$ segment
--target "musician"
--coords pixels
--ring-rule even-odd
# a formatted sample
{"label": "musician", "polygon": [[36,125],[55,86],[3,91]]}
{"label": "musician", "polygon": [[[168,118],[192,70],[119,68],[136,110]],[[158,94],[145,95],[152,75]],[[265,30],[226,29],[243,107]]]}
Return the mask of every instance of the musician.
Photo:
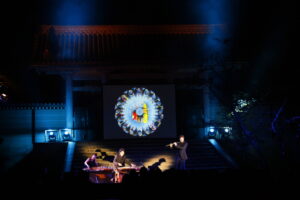
{"label": "musician", "polygon": [[133,162],[132,164],[130,160],[126,158],[125,153],[125,149],[123,148],[121,148],[115,156],[113,162],[113,163],[115,167],[115,168],[124,167],[125,167],[126,164],[131,166],[132,167],[134,166]]}
{"label": "musician", "polygon": [[84,163],[85,166],[89,169],[93,167],[95,167],[99,165],[96,160],[97,156],[96,152],[95,154],[94,154],[90,157],[86,159],[86,161]]}
{"label": "musician", "polygon": [[186,151],[188,144],[185,140],[184,135],[180,135],[179,138],[179,142],[175,142],[168,145],[169,146],[178,150],[178,152],[176,158],[176,169],[186,170],[186,160],[188,159]]}
{"label": "musician", "polygon": [[136,166],[130,161],[130,160],[126,158],[125,154],[125,150],[124,148],[120,148],[118,152],[115,156],[113,162],[114,169],[115,173],[114,182],[119,182],[121,181],[120,176],[119,168],[125,167],[126,165],[126,164],[131,166],[132,167]]}

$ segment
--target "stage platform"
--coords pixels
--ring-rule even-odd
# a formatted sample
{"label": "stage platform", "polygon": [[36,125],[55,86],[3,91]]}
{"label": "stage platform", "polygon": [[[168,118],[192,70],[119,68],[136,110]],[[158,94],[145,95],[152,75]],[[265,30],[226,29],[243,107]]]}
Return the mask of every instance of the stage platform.
{"label": "stage platform", "polygon": [[[142,140],[109,140],[96,142],[78,142],[76,143],[72,166],[72,171],[75,175],[82,170],[85,159],[95,153],[97,153],[98,157],[97,162],[104,166],[112,166],[113,158],[119,148],[125,148],[127,158],[128,158],[137,165],[143,165],[148,168],[154,167],[158,167],[163,171],[170,169],[175,167],[176,151],[166,147],[166,144],[174,141],[174,139],[160,139]],[[186,169],[191,170],[225,169],[233,167],[232,163],[230,163],[222,151],[209,141],[197,140],[190,140],[188,145],[187,152],[189,158],[186,164]]]}

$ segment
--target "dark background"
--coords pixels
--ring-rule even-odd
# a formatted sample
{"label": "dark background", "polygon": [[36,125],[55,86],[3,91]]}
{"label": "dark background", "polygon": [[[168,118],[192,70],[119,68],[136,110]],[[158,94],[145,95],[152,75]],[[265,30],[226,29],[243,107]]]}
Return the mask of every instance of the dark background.
{"label": "dark background", "polygon": [[[33,41],[34,35],[39,29],[39,25],[47,24],[58,25],[86,25],[153,24],[225,24],[230,33],[223,41],[231,45],[226,51],[226,61],[247,63],[243,68],[214,75],[213,79],[221,77],[224,81],[217,92],[230,112],[232,95],[240,91],[244,91],[251,97],[256,99],[259,106],[254,109],[242,119],[253,131],[257,140],[247,142],[242,136],[240,140],[223,142],[223,146],[246,168],[265,169],[278,175],[272,191],[280,191],[282,185],[288,183],[288,178],[280,178],[284,173],[288,177],[295,177],[294,173],[299,173],[299,134],[299,123],[290,127],[288,120],[299,115],[300,111],[299,101],[299,29],[299,8],[296,1],[216,0],[100,0],[43,0],[21,1],[12,0],[1,2],[1,56],[0,79],[5,81],[8,87],[9,103],[54,102],[64,103],[63,80],[58,76],[46,76],[37,73],[31,69]],[[176,85],[176,111],[178,132],[189,133],[195,136],[199,133],[202,117],[201,94],[192,90],[182,89]],[[23,155],[27,155],[25,144],[31,147],[30,132],[26,142],[17,140],[14,144],[5,138],[2,143],[3,149],[0,160],[0,164],[12,156],[3,156],[7,149],[24,150]],[[86,99],[96,97],[99,101],[94,100],[94,104],[101,101],[100,95],[84,94],[81,101],[76,101],[78,94],[74,94],[74,106],[85,106],[90,103]],[[283,110],[277,121],[277,134],[272,133],[271,123],[282,106]],[[214,9],[201,7],[207,2],[211,2],[215,5],[222,4]],[[183,76],[180,84],[193,85],[189,78]],[[248,195],[256,180],[245,186]],[[253,143],[260,145],[261,151],[256,154]],[[220,10],[223,14],[223,18],[215,18]],[[246,173],[248,176],[242,180],[248,182],[248,178],[251,173]],[[120,134],[122,130],[114,123]],[[89,107],[90,110],[95,109],[94,105]],[[91,116],[100,116],[99,112]],[[165,125],[164,121],[158,131]],[[206,54],[206,50],[198,54]],[[99,129],[96,121],[94,126]],[[3,143],[9,144],[8,149]]]}
{"label": "dark background", "polygon": [[[281,106],[284,99],[288,99],[286,106],[287,115],[294,115],[299,113],[299,98],[298,92],[300,71],[298,65],[298,45],[299,41],[298,20],[296,1],[264,1],[242,0],[215,1],[215,3],[222,2],[221,10],[228,12],[228,16],[221,19],[209,19],[202,16],[215,14],[208,9],[202,9],[198,6],[209,1],[201,0],[187,0],[183,1],[175,0],[144,1],[132,0],[128,1],[116,0],[107,1],[103,0],[35,0],[31,1],[4,1],[1,7],[9,12],[1,12],[2,22],[2,46],[0,76],[8,82],[9,103],[54,102],[64,103],[64,82],[61,77],[38,74],[30,68],[32,61],[31,57],[32,53],[34,33],[38,30],[40,24],[69,25],[149,24],[181,24],[222,23],[226,25],[231,32],[229,40],[231,47],[227,50],[228,56],[226,61],[243,62],[249,63],[242,70],[221,74],[226,83],[222,85],[220,96],[225,98],[238,91],[244,91],[259,99],[266,100],[265,95],[274,108],[274,112]],[[193,91],[182,90],[176,92],[176,100],[181,103],[178,107],[176,116],[195,116],[196,122],[201,121],[200,95]],[[181,130],[198,125],[185,117],[177,123]],[[192,85],[189,78],[182,78],[181,83]],[[199,131],[196,126],[195,134]],[[204,52],[198,52],[201,56]],[[189,99],[184,98],[189,95]]]}
{"label": "dark background", "polygon": [[[79,25],[135,24],[190,24],[213,23],[216,21],[201,17],[203,13],[198,7],[205,0],[193,0],[179,1],[175,0],[143,1],[134,0],[128,1],[113,0],[109,1],[102,0],[98,1],[94,0],[35,0],[31,1],[4,1],[1,7],[9,12],[1,12],[2,22],[2,47],[0,72],[10,83],[11,101],[25,102],[40,101],[61,101],[61,97],[54,98],[61,87],[54,76],[51,80],[37,77],[28,70],[31,62],[31,57],[33,37],[40,24]],[[227,10],[231,17],[225,18],[218,21],[227,25],[232,32],[230,55],[230,60],[239,61],[246,61],[250,63],[249,67],[245,69],[246,79],[238,85],[232,87],[243,87],[252,83],[253,76],[257,76],[254,72],[260,70],[264,71],[260,88],[275,90],[274,94],[283,95],[287,92],[291,95],[296,95],[297,79],[299,75],[298,60],[298,45],[299,38],[297,28],[298,20],[296,1],[271,1],[231,0],[226,2]],[[48,93],[42,91],[36,86],[43,83]]]}

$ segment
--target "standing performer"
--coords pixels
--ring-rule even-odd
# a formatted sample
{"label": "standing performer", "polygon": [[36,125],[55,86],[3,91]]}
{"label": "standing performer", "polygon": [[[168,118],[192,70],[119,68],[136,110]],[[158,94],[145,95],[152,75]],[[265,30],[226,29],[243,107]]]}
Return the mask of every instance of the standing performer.
{"label": "standing performer", "polygon": [[188,158],[186,152],[186,151],[188,144],[185,140],[184,135],[180,135],[179,138],[180,141],[179,142],[175,142],[168,145],[169,147],[178,149],[178,152],[176,158],[176,169],[186,170],[186,161]]}

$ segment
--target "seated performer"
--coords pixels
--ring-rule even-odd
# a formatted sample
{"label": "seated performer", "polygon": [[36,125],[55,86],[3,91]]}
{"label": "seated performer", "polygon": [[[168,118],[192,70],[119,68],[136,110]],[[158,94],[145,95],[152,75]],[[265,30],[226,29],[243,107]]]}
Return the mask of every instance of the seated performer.
{"label": "seated performer", "polygon": [[121,148],[115,156],[113,162],[114,169],[115,173],[115,180],[113,181],[118,182],[120,182],[120,175],[119,168],[124,167],[125,167],[126,164],[131,166],[132,167],[136,166],[130,161],[130,160],[126,158],[125,153],[125,149],[123,148]]}
{"label": "seated performer", "polygon": [[186,151],[188,144],[185,140],[184,135],[180,135],[179,138],[180,141],[179,142],[175,142],[168,145],[168,147],[169,145],[172,149],[173,147],[179,150],[178,151],[176,158],[176,169],[179,169],[184,170],[186,167],[186,161],[188,158],[186,152]]}
{"label": "seated performer", "polygon": [[93,167],[99,166],[98,165],[97,161],[96,163],[97,154],[96,153],[91,156],[92,157],[87,158],[85,162],[84,163],[85,166],[89,169]]}
{"label": "seated performer", "polygon": [[115,156],[113,162],[115,168],[124,167],[126,164],[131,166],[132,167],[136,166],[133,163],[132,164],[130,160],[126,158],[125,153],[125,149],[123,148],[121,148]]}

